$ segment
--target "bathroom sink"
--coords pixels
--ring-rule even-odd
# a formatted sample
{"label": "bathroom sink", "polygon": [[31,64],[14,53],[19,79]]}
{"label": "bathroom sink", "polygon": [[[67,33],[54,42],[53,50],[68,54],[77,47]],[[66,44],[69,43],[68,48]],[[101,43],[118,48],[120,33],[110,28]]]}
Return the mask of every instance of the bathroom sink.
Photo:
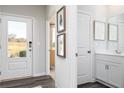
{"label": "bathroom sink", "polygon": [[95,53],[98,54],[110,55],[117,56],[124,56],[124,53],[121,52],[117,50],[113,51],[115,50],[111,51],[113,50],[96,50]]}

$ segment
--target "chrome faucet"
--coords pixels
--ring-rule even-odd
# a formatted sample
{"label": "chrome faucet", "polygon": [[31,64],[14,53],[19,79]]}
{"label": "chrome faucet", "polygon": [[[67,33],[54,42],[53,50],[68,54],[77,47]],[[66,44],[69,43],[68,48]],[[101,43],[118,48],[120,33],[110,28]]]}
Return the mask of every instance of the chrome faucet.
{"label": "chrome faucet", "polygon": [[121,51],[120,50],[116,50],[114,51],[118,54],[121,54]]}

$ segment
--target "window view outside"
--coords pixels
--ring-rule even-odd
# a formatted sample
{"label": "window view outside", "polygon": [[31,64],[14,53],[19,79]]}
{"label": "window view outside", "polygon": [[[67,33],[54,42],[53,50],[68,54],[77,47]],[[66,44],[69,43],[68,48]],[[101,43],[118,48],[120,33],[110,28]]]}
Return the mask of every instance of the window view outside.
{"label": "window view outside", "polygon": [[13,58],[26,57],[27,44],[26,37],[26,23],[13,21],[8,21],[8,56],[9,58]]}

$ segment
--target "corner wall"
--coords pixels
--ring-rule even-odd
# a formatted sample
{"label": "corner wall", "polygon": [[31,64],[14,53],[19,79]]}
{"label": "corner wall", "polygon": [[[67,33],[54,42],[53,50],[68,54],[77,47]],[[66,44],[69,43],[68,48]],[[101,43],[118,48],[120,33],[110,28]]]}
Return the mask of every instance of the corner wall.
{"label": "corner wall", "polygon": [[[77,6],[66,6],[66,58],[62,58],[57,56],[55,56],[55,62],[56,80],[55,78],[56,82],[56,86],[58,87],[65,88],[73,88],[77,87],[77,66],[75,54],[77,50],[75,49],[77,48],[76,45],[76,38],[77,24],[76,26],[77,22]],[[60,6],[47,6],[47,20],[49,20],[52,16],[56,14],[56,12],[62,7]]]}

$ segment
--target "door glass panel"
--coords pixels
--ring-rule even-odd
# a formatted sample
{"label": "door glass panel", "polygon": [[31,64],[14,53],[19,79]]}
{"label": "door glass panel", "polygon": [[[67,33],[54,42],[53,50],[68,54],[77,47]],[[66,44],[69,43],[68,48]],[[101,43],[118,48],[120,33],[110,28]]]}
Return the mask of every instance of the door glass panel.
{"label": "door glass panel", "polygon": [[27,42],[26,35],[27,37],[26,32],[26,23],[13,21],[8,21],[8,58],[15,58],[26,57],[27,51]]}

